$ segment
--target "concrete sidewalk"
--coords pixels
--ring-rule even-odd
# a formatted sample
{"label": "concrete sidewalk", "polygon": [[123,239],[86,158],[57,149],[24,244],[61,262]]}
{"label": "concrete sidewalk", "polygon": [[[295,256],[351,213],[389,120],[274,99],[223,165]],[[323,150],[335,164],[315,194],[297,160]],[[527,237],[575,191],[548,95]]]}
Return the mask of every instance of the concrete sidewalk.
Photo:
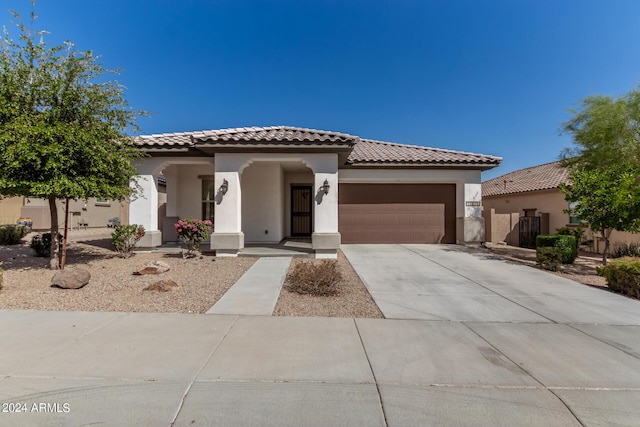
{"label": "concrete sidewalk", "polygon": [[210,426],[329,425],[397,426],[418,425],[509,425],[637,425],[640,414],[640,326],[365,319],[166,314],[11,311],[0,311],[0,399],[2,403],[1,426],[70,425]]}

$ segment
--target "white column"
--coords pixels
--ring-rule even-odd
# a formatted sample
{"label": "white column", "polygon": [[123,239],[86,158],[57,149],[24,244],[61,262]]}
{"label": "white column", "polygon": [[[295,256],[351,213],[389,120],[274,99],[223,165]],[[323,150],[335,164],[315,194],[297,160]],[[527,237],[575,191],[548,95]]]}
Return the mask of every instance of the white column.
{"label": "white column", "polygon": [[[314,227],[312,235],[312,246],[315,251],[316,258],[337,258],[337,250],[339,249],[341,241],[338,229],[338,170],[337,155],[333,154],[331,155],[317,156],[311,156],[306,159],[309,165],[314,172]],[[325,184],[325,180],[330,187],[326,195],[322,189]]]}
{"label": "white column", "polygon": [[[161,233],[158,229],[158,200],[157,177],[153,175],[137,175],[137,185],[140,189],[140,191],[135,199],[131,200],[129,208],[129,223],[141,225],[145,228],[145,236],[139,241],[138,246],[143,247],[153,247],[161,245]],[[130,184],[135,187],[134,183]]]}
{"label": "white column", "polygon": [[478,243],[485,240],[484,219],[482,215],[482,188],[480,183],[465,183],[464,186],[464,234],[464,243]]}
{"label": "white column", "polygon": [[[314,180],[315,208],[314,217],[314,232],[319,233],[338,233],[338,171],[331,173],[314,173]],[[329,185],[329,191],[326,195],[320,190],[324,186],[325,180]]]}
{"label": "white column", "polygon": [[[216,162],[216,172],[214,173],[215,202],[215,217],[214,232],[211,237],[211,249],[216,251],[216,256],[237,256],[239,250],[244,247],[244,235],[241,228],[242,220],[241,214],[242,210],[241,199],[240,172],[236,171],[218,171],[218,165]],[[226,185],[226,193],[222,192],[223,185]]]}

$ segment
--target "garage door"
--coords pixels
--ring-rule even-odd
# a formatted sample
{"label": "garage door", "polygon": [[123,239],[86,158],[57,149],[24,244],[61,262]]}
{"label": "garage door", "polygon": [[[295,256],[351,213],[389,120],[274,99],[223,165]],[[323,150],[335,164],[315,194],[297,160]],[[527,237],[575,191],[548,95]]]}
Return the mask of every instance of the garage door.
{"label": "garage door", "polygon": [[339,229],[343,243],[455,243],[456,228],[455,211],[455,184],[339,184]]}

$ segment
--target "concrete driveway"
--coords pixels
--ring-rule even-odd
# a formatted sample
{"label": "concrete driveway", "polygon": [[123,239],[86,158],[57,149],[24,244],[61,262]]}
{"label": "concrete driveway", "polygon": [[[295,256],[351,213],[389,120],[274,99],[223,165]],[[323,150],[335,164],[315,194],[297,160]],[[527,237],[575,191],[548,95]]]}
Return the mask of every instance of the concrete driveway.
{"label": "concrete driveway", "polygon": [[460,246],[448,245],[343,245],[342,249],[387,319],[407,319],[494,322],[565,323],[623,325],[640,325],[640,302],[602,290],[583,285],[540,270],[503,260],[497,257]]}

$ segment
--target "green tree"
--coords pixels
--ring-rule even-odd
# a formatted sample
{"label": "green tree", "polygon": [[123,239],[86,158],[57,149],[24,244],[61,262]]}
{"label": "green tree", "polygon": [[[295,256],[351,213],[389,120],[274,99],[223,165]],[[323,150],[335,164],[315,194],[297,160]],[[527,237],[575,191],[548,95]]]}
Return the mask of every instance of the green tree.
{"label": "green tree", "polygon": [[605,247],[603,255],[603,263],[606,264],[610,243],[609,238],[613,230],[635,232],[640,231],[640,188],[637,184],[637,179],[640,173],[640,168],[627,164],[621,163],[616,166],[612,166],[606,169],[589,169],[585,167],[575,166],[571,169],[570,176],[572,183],[568,185],[561,185],[561,189],[564,193],[568,201],[575,204],[571,210],[571,214],[589,223],[592,230],[600,233],[605,242]]}
{"label": "green tree", "polygon": [[580,110],[571,109],[572,118],[562,125],[562,131],[572,136],[575,147],[563,150],[563,165],[570,167],[575,165],[591,169],[599,169],[615,167],[622,158],[640,168],[640,90],[633,90],[618,98],[600,95],[589,97],[582,101]]}
{"label": "green tree", "polygon": [[[124,89],[117,81],[106,78],[115,71],[106,69],[90,51],[79,52],[70,42],[50,47],[43,39],[45,32],[32,30],[36,16],[32,10],[30,27],[25,26],[16,12],[9,12],[15,17],[20,34],[17,40],[11,39],[6,28],[0,44],[2,52],[0,60],[0,194],[6,196],[29,196],[49,199],[52,241],[57,243],[58,227],[56,199],[85,199],[95,197],[122,200],[135,194],[129,184],[136,173],[131,161],[141,155],[128,133],[137,131],[137,119],[142,112],[132,110],[124,97]],[[51,268],[60,268],[58,245],[52,243],[50,252]]]}

